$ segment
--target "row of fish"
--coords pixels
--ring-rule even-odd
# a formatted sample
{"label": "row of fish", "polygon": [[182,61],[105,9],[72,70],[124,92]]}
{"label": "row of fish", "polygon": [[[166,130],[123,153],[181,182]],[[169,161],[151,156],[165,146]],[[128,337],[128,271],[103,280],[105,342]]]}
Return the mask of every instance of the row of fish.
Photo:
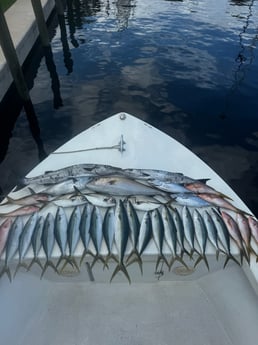
{"label": "row of fish", "polygon": [[[244,257],[249,263],[250,255],[258,256],[258,222],[254,217],[230,210],[220,210],[210,206],[201,208],[160,204],[153,209],[145,210],[139,214],[130,200],[118,197],[110,207],[97,206],[87,201],[82,206],[78,205],[68,209],[59,205],[52,206],[51,212],[33,211],[30,216],[20,215],[5,217],[0,226],[0,253],[3,265],[0,275],[6,273],[11,281],[10,265],[13,259],[18,260],[15,274],[22,265],[28,269],[36,262],[42,269],[42,277],[49,265],[57,272],[63,269],[68,264],[79,270],[76,258],[82,263],[86,254],[93,257],[92,266],[100,260],[107,269],[109,260],[113,259],[117,264],[111,277],[111,281],[119,271],[123,272],[130,283],[127,265],[137,262],[142,273],[142,256],[148,248],[154,245],[152,252],[157,253],[156,270],[161,262],[166,264],[170,270],[175,260],[188,267],[184,260],[185,255],[191,259],[197,255],[196,266],[202,259],[209,270],[209,264],[206,256],[208,244],[217,252],[217,259],[220,252],[226,256],[225,267],[229,259],[241,264]],[[232,253],[232,246],[236,247],[240,257],[239,263]],[[53,263],[53,257],[58,258],[57,265]],[[32,257],[31,262],[27,264],[29,258]],[[77,248],[83,248],[79,253]],[[29,254],[32,250],[33,255]]]}
{"label": "row of fish", "polygon": [[[23,189],[15,193],[11,193],[12,197],[8,196],[0,205],[0,216],[15,216],[32,213],[38,210],[49,203],[66,207],[73,207],[89,202],[95,205],[105,207],[113,207],[116,202],[115,197],[130,199],[136,209],[145,211],[156,208],[161,204],[165,204],[175,206],[179,205],[199,208],[211,206],[220,207],[237,212],[242,212],[235,207],[224,194],[207,185],[207,180],[199,179],[193,179],[180,173],[176,173],[159,170],[143,169],[123,169],[105,165],[84,164],[72,166],[23,180]],[[15,210],[7,211],[6,206],[15,205],[17,206]],[[17,193],[20,195],[23,191],[22,197],[17,197]]]}

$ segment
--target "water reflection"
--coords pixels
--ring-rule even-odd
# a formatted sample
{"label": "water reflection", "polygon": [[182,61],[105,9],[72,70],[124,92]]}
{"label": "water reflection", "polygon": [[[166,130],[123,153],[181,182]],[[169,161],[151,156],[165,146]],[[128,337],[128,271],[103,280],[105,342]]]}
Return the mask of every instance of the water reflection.
{"label": "water reflection", "polygon": [[63,49],[64,63],[67,70],[67,74],[68,74],[72,73],[73,69],[73,62],[72,57],[69,46],[67,36],[66,26],[65,23],[65,19],[64,15],[58,15],[58,19],[60,30],[61,36],[61,40]]}
{"label": "water reflection", "polygon": [[118,31],[121,31],[127,28],[128,26],[129,19],[134,16],[134,10],[136,6],[136,1],[134,0],[118,0],[114,3],[116,4],[117,12],[116,16],[117,16],[118,27]]}

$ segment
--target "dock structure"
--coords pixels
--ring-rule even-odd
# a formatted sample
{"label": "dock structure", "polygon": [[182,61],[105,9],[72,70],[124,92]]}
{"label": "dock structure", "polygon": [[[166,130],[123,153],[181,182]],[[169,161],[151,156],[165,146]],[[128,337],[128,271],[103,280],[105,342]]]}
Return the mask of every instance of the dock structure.
{"label": "dock structure", "polygon": [[[39,31],[31,1],[25,0],[17,0],[5,13],[6,22],[7,22],[9,31],[13,42],[20,65],[22,65],[32,48],[36,41],[39,36]],[[5,57],[0,46],[0,101],[1,101],[13,81],[13,79]],[[41,0],[42,7],[45,20],[47,20],[52,12],[55,6],[55,0]],[[18,16],[19,20],[16,20]]]}

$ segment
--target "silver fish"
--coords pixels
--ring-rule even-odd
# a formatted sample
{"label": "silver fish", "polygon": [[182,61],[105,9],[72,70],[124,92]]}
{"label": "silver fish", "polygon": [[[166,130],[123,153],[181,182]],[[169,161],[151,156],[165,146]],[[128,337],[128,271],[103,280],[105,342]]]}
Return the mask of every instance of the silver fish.
{"label": "silver fish", "polygon": [[164,237],[166,242],[172,253],[172,258],[170,263],[169,264],[169,271],[175,261],[180,261],[178,262],[182,263],[187,269],[188,267],[182,259],[182,258],[178,256],[177,251],[177,230],[176,225],[170,212],[166,206],[162,206],[161,215],[163,223],[164,229]]}
{"label": "silver fish", "polygon": [[103,233],[102,229],[103,223],[102,215],[100,209],[97,207],[95,205],[92,212],[91,221],[89,232],[93,243],[95,248],[96,254],[94,255],[94,259],[92,263],[91,268],[95,264],[97,260],[101,260],[105,265],[105,262],[100,253],[102,242],[103,237]]}
{"label": "silver fish", "polygon": [[119,271],[122,271],[130,283],[131,283],[130,277],[124,264],[124,257],[128,241],[130,231],[128,219],[122,200],[119,200],[116,207],[115,212],[115,242],[117,247],[118,253],[118,263],[111,277],[110,282],[112,281],[112,280]]}
{"label": "silver fish", "polygon": [[207,258],[205,253],[208,235],[207,236],[207,231],[206,226],[200,213],[196,208],[193,213],[193,219],[196,239],[200,248],[200,253],[199,257],[195,263],[194,267],[196,267],[201,260],[205,260],[204,261],[209,271],[209,266]]}
{"label": "silver fish", "polygon": [[[184,206],[182,212],[182,218],[184,227],[184,231],[185,237],[190,247],[190,256],[191,258],[195,250],[196,251],[197,251],[194,245],[194,238],[195,230],[193,220],[190,212],[187,206]],[[199,254],[201,253],[196,252]]]}
{"label": "silver fish", "polygon": [[80,209],[78,206],[74,208],[69,220],[67,230],[67,236],[69,251],[69,256],[66,261],[61,270],[62,272],[67,263],[69,263],[75,266],[78,272],[79,272],[79,268],[76,261],[74,257],[74,254],[80,239],[80,228],[81,214]]}
{"label": "silver fish", "polygon": [[105,214],[103,224],[103,236],[105,240],[106,245],[108,250],[108,253],[105,260],[104,267],[108,267],[108,262],[112,257],[116,262],[117,260],[116,256],[112,254],[112,247],[114,242],[115,226],[115,218],[114,209],[112,208],[108,208]]}
{"label": "silver fish", "polygon": [[49,187],[44,190],[44,193],[51,195],[57,195],[55,196],[62,195],[72,193],[76,190],[74,189],[82,190],[87,187],[87,183],[92,179],[89,177],[77,177],[79,178],[69,179],[67,180],[53,185]]}
{"label": "silver fish", "polygon": [[157,271],[158,266],[161,260],[163,260],[167,265],[169,268],[169,265],[166,258],[163,253],[164,230],[164,228],[160,213],[157,208],[155,210],[151,212],[151,220],[153,236],[154,241],[158,250],[158,256],[156,264],[155,271]]}
{"label": "silver fish", "polygon": [[52,203],[59,207],[65,208],[70,207],[74,207],[86,204],[87,203],[87,199],[84,196],[78,195],[74,196],[69,197],[71,198],[60,198],[52,201]]}
{"label": "silver fish", "polygon": [[113,195],[121,196],[142,195],[153,195],[165,193],[163,192],[127,178],[121,177],[117,177],[103,177],[97,178],[91,181],[87,184],[87,188],[88,188],[97,192]]}
{"label": "silver fish", "polygon": [[224,264],[224,269],[230,259],[234,261],[239,265],[239,263],[231,253],[230,248],[230,237],[227,229],[223,220],[221,216],[216,210],[212,209],[211,212],[211,216],[217,229],[218,236],[219,240],[222,245],[224,253],[228,256],[227,257]]}
{"label": "silver fish", "polygon": [[67,241],[67,234],[68,222],[66,214],[63,208],[62,207],[58,207],[55,217],[54,232],[55,238],[60,250],[61,254],[61,255],[56,265],[56,269],[58,267],[62,260],[67,260],[68,258],[66,253]]}
{"label": "silver fish", "polygon": [[152,180],[148,180],[148,182],[151,186],[172,194],[174,193],[178,194],[179,193],[190,193],[192,192],[180,184],[172,182],[169,180],[164,180],[154,179],[150,179]]}
{"label": "silver fish", "polygon": [[86,204],[83,209],[81,217],[81,219],[79,227],[81,239],[84,246],[84,251],[81,257],[80,262],[80,266],[85,256],[88,252],[88,250],[90,239],[90,231],[89,233],[91,223],[91,219],[92,215],[93,207],[91,204]]}
{"label": "silver fish", "polygon": [[249,262],[249,258],[247,253],[245,251],[243,246],[241,234],[238,226],[234,219],[227,213],[223,211],[221,211],[221,213],[222,217],[232,239],[233,239],[240,251],[241,263],[242,261],[243,255],[245,256],[248,262]]}
{"label": "silver fish", "polygon": [[105,195],[97,194],[93,193],[95,194],[86,194],[84,195],[87,201],[91,203],[92,205],[100,207],[112,207],[116,205],[116,201],[113,197]]}
{"label": "silver fish", "polygon": [[144,251],[148,245],[152,237],[152,226],[150,213],[148,210],[144,215],[142,221],[141,221],[139,237],[138,251],[140,256]]}
{"label": "silver fish", "polygon": [[42,246],[42,241],[41,241],[44,223],[44,219],[43,216],[40,216],[37,221],[34,231],[31,238],[31,242],[34,255],[34,257],[31,262],[29,266],[28,265],[28,270],[31,268],[34,263],[37,263],[43,271],[43,269],[42,265],[38,257],[38,255]]}
{"label": "silver fish", "polygon": [[50,258],[52,254],[55,242],[54,229],[54,218],[52,214],[53,213],[48,213],[46,218],[44,222],[42,233],[42,245],[47,259],[42,271],[41,278],[42,278],[48,266],[51,266],[56,273],[57,271],[55,266],[53,263]]}
{"label": "silver fish", "polygon": [[173,206],[174,202],[175,203],[182,206],[195,207],[206,207],[210,206],[210,203],[195,195],[190,193],[180,193],[176,194],[172,194],[170,195],[173,200],[171,204],[172,208]]}
{"label": "silver fish", "polygon": [[181,248],[181,258],[185,252],[186,253],[190,256],[190,254],[186,249],[184,243],[185,236],[184,231],[184,227],[182,219],[177,209],[175,208],[176,209],[171,208],[172,217],[174,221],[177,231],[177,239],[179,244]]}
{"label": "silver fish", "polygon": [[206,210],[203,217],[206,226],[208,237],[208,238],[210,242],[216,249],[216,257],[218,261],[218,257],[220,249],[218,243],[218,236],[217,229],[211,216]]}
{"label": "silver fish", "polygon": [[[136,212],[130,200],[127,200],[126,207],[130,230],[130,236],[132,244],[132,250],[128,257],[126,261],[128,266],[129,265],[133,262],[137,261],[139,265],[141,272],[141,274],[143,274],[142,267],[142,261],[138,251],[137,248],[140,230],[140,224],[137,213]],[[130,258],[134,256],[135,257],[134,259],[130,261]]]}
{"label": "silver fish", "polygon": [[246,250],[247,250],[247,255],[250,256],[250,253],[252,250],[250,242],[251,240],[251,232],[248,220],[243,214],[239,213],[237,213],[236,217],[236,221],[242,238],[244,242]]}
{"label": "silver fish", "polygon": [[1,257],[6,245],[7,237],[8,239],[8,234],[12,224],[13,220],[10,218],[6,218],[2,224],[1,222],[0,229],[0,257]]}
{"label": "silver fish", "polygon": [[128,198],[128,199],[132,205],[135,210],[144,211],[151,211],[159,207],[160,206],[160,202],[151,197],[146,198],[137,196],[135,196]]}
{"label": "silver fish", "polygon": [[11,260],[15,255],[18,249],[20,236],[22,232],[23,228],[23,224],[22,219],[21,217],[17,217],[12,224],[9,232],[6,244],[5,255],[5,264],[0,274],[0,278],[5,272],[11,282],[11,272],[9,266],[9,264]]}
{"label": "silver fish", "polygon": [[38,218],[38,213],[33,213],[27,221],[22,231],[19,241],[19,249],[18,247],[19,255],[19,261],[16,268],[14,275],[15,276],[19,269],[19,268],[23,266],[23,267],[27,268],[28,266],[22,262],[31,244],[31,238],[35,228]]}

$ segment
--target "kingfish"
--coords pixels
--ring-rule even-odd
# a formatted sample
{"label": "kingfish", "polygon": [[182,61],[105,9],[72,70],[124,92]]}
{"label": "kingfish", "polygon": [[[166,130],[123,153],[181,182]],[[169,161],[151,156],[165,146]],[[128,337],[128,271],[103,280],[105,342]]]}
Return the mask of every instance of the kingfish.
{"label": "kingfish", "polygon": [[92,213],[90,227],[89,232],[93,243],[95,248],[96,254],[93,255],[94,259],[91,265],[91,267],[93,267],[97,260],[101,260],[105,265],[105,262],[103,258],[100,254],[101,246],[102,245],[103,233],[102,231],[103,223],[102,215],[100,210],[98,207],[94,206]]}
{"label": "kingfish", "polygon": [[207,229],[202,217],[200,213],[196,208],[193,213],[193,219],[196,239],[200,248],[200,254],[197,260],[194,265],[195,268],[201,260],[205,260],[204,261],[209,271],[209,266],[205,252],[206,248],[207,240]]}
{"label": "kingfish", "polygon": [[164,230],[164,228],[160,213],[156,208],[151,214],[151,220],[153,236],[154,241],[158,250],[158,256],[156,264],[155,271],[157,271],[158,266],[161,260],[163,260],[169,268],[169,265],[166,258],[163,253]]}
{"label": "kingfish", "polygon": [[12,224],[9,232],[6,244],[5,255],[5,264],[0,274],[0,278],[5,272],[11,282],[11,273],[9,265],[10,262],[15,255],[18,249],[20,236],[22,232],[23,228],[23,224],[22,219],[21,217],[17,217]]}
{"label": "kingfish", "polygon": [[52,267],[57,274],[57,270],[51,259],[50,260],[52,254],[55,242],[54,229],[54,218],[52,214],[53,213],[48,213],[44,222],[42,233],[42,244],[46,257],[46,261],[42,271],[41,278],[41,280],[48,266]]}
{"label": "kingfish", "polygon": [[132,244],[132,250],[127,259],[127,265],[131,264],[129,259],[134,256],[135,256],[135,258],[132,262],[137,261],[139,265],[141,273],[142,274],[143,274],[142,265],[142,261],[137,248],[140,230],[140,224],[137,213],[136,213],[135,209],[130,201],[129,199],[126,204],[126,209],[129,223],[130,231],[130,237]]}
{"label": "kingfish", "polygon": [[31,238],[35,228],[38,218],[38,213],[33,213],[27,221],[22,231],[19,241],[19,249],[18,247],[19,255],[19,261],[16,268],[14,275],[15,276],[19,269],[19,268],[23,266],[23,267],[28,268],[28,266],[22,262],[25,256],[28,251],[31,244]]}
{"label": "kingfish", "polygon": [[130,232],[130,229],[128,219],[125,208],[123,204],[122,200],[119,200],[115,210],[115,243],[117,247],[118,253],[118,263],[111,277],[110,282],[112,281],[112,280],[119,271],[122,271],[130,283],[131,283],[130,277],[124,264],[124,257],[127,245]]}

